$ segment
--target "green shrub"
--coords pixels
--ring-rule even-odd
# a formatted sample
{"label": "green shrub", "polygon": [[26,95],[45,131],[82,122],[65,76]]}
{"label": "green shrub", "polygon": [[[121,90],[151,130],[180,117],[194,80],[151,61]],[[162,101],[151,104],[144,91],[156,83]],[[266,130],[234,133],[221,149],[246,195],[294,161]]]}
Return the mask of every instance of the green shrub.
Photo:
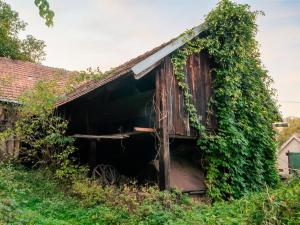
{"label": "green shrub", "polygon": [[[140,210],[142,206],[155,204],[158,203],[165,209],[170,209],[174,205],[178,205],[188,207],[191,205],[191,202],[187,195],[183,194],[178,190],[175,189],[170,192],[165,191],[161,192],[157,186],[139,186],[134,183],[121,185],[122,186],[100,186],[97,182],[87,178],[84,179],[79,179],[75,181],[70,190],[73,195],[81,199],[81,203],[85,206],[93,206],[101,203],[105,203],[111,206],[121,208],[131,213]],[[147,210],[147,207],[144,209]]]}
{"label": "green shrub", "polygon": [[76,150],[74,146],[74,139],[66,134],[68,122],[59,116],[55,110],[55,104],[61,93],[64,93],[66,87],[61,87],[58,83],[61,74],[53,74],[54,79],[47,81],[40,81],[36,83],[32,90],[29,90],[22,95],[19,99],[20,104],[17,108],[17,119],[13,126],[0,132],[0,141],[5,139],[10,136],[17,136],[21,141],[21,145],[19,157],[20,161],[28,166],[38,168],[46,168],[52,170],[57,177],[67,182],[72,181],[82,174],[87,174],[87,167],[77,166],[75,158],[72,157]]}
{"label": "green shrub", "polygon": [[295,225],[300,223],[300,178],[295,178],[275,189],[267,189],[260,193],[249,193],[239,200],[227,202],[218,202],[213,205],[193,202],[187,196],[183,196],[175,191],[170,193],[158,191],[157,187],[145,187],[127,186],[122,188],[110,187],[104,188],[88,180],[78,182],[71,191],[62,183],[53,177],[52,173],[47,170],[27,170],[21,166],[6,165],[0,164],[0,224],[18,225],[23,224],[71,225],[106,224],[177,224],[197,225],[234,224],[244,225],[253,224],[290,224]]}

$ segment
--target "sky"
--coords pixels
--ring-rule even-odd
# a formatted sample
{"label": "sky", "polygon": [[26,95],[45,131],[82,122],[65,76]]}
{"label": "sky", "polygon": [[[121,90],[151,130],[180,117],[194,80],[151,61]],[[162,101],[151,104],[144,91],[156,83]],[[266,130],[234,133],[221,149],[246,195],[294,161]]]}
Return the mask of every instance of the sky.
{"label": "sky", "polygon": [[[37,38],[45,41],[47,57],[43,64],[49,66],[63,68],[70,70],[84,70],[90,67],[98,67],[103,71],[119,65],[138,55],[155,47],[175,37],[186,30],[203,22],[205,16],[216,4],[218,0],[84,0],[49,0],[51,8],[55,11],[54,25],[51,29],[45,26],[43,19],[39,17],[37,8],[33,5],[34,0],[5,0],[12,8],[18,12],[21,18],[28,23],[27,29],[22,35],[31,34]],[[291,116],[300,116],[300,0],[235,0],[235,2],[250,4],[253,10],[263,10],[266,15],[258,18],[259,31],[257,38],[260,44],[261,55],[262,61],[274,81],[273,87],[277,90],[277,98],[280,105],[280,109],[284,117]]]}

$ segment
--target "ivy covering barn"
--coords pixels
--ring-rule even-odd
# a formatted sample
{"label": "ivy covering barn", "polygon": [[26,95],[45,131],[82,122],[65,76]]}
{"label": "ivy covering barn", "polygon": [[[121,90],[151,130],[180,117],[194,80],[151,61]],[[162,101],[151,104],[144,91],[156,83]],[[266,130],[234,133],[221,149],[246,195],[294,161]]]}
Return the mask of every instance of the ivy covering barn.
{"label": "ivy covering barn", "polygon": [[[214,199],[224,199],[239,198],[248,192],[261,190],[265,185],[274,186],[279,182],[276,167],[276,148],[275,133],[271,124],[280,119],[274,93],[271,87],[271,79],[261,62],[258,46],[255,36],[258,30],[255,19],[263,12],[251,10],[249,5],[237,4],[227,0],[222,0],[206,17],[204,23],[189,30],[177,37],[105,73],[95,71],[83,73],[60,70],[4,58],[0,59],[0,75],[7,80],[0,83],[1,119],[9,128],[2,132],[2,151],[23,157],[27,165],[48,165],[52,168],[59,168],[58,174],[62,176],[82,166],[87,166],[90,175],[107,185],[117,184],[133,178],[140,183],[156,183],[163,189],[178,188],[191,194],[202,194],[206,192]],[[5,114],[12,108],[14,112],[10,118]],[[14,77],[21,74],[23,82]],[[7,145],[13,138],[14,146]],[[52,75],[43,76],[43,71]]]}

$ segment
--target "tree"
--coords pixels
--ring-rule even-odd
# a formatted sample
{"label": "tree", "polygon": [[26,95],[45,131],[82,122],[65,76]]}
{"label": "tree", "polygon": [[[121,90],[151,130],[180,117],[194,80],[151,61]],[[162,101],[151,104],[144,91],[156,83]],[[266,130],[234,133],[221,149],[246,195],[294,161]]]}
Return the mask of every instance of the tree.
{"label": "tree", "polygon": [[9,58],[33,62],[39,62],[44,59],[45,55],[44,49],[46,45],[45,45],[44,41],[36,39],[33,36],[29,35],[23,40],[18,37],[20,31],[24,31],[27,25],[24,21],[19,18],[19,14],[11,9],[10,5],[0,0],[0,56]]}
{"label": "tree", "polygon": [[289,126],[285,128],[282,128],[282,130],[278,132],[278,141],[280,145],[284,143],[286,141],[295,133],[300,133],[300,118],[287,118],[287,123],[288,121]]}
{"label": "tree", "polygon": [[34,0],[35,4],[39,9],[39,13],[41,17],[45,19],[47,27],[48,26],[53,26],[53,21],[54,13],[50,8],[49,4],[47,0]]}

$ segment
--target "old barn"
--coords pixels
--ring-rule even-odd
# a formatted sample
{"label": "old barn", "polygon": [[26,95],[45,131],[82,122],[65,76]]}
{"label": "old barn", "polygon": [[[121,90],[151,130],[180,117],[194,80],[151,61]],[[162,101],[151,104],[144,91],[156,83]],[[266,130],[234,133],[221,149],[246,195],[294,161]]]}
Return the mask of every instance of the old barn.
{"label": "old barn", "polygon": [[[190,127],[188,115],[184,105],[183,95],[177,84],[171,62],[171,54],[185,44],[186,37],[178,37],[114,69],[110,75],[104,79],[90,82],[78,88],[58,104],[60,110],[69,121],[69,134],[76,137],[83,163],[88,162],[92,168],[99,164],[112,165],[122,174],[149,182],[157,178],[153,175],[157,174],[159,182],[161,188],[166,189],[176,186],[186,191],[198,191],[204,189],[203,176],[201,169],[201,155],[195,144],[197,133]],[[193,96],[193,102],[196,106],[200,121],[210,130],[216,126],[214,120],[208,109],[208,101],[212,93],[212,80],[210,72],[209,59],[205,51],[191,56],[188,60],[186,68],[187,82]],[[194,27],[192,38],[200,34],[201,27]]]}
{"label": "old barn", "polygon": [[[184,105],[183,94],[177,84],[171,62],[172,53],[183,46],[186,40],[201,35],[201,26],[193,28],[193,33],[187,36],[180,36],[150,51],[127,62],[111,71],[108,76],[100,80],[87,82],[65,96],[63,100],[57,103],[58,112],[69,121],[69,135],[76,137],[76,145],[79,149],[78,158],[82,164],[88,164],[93,169],[108,166],[124,176],[133,178],[141,182],[159,183],[161,189],[168,189],[175,186],[190,193],[199,193],[205,189],[203,174],[201,168],[201,153],[196,147],[197,134],[189,124],[189,117]],[[186,81],[189,87],[201,122],[209,129],[215,129],[216,123],[208,106],[208,101],[212,93],[212,79],[209,58],[206,52],[202,52],[189,57],[185,70],[187,77]],[[28,72],[22,83],[14,81],[23,88],[12,89],[16,91],[27,88],[26,84],[34,79],[46,79],[47,75],[42,76],[44,70],[49,73],[46,67],[38,65],[36,70]],[[1,94],[2,102],[6,100],[16,100]],[[10,72],[22,71],[22,67],[14,67]],[[0,68],[1,74],[5,74],[4,68]],[[14,95],[7,91],[9,95]]]}

